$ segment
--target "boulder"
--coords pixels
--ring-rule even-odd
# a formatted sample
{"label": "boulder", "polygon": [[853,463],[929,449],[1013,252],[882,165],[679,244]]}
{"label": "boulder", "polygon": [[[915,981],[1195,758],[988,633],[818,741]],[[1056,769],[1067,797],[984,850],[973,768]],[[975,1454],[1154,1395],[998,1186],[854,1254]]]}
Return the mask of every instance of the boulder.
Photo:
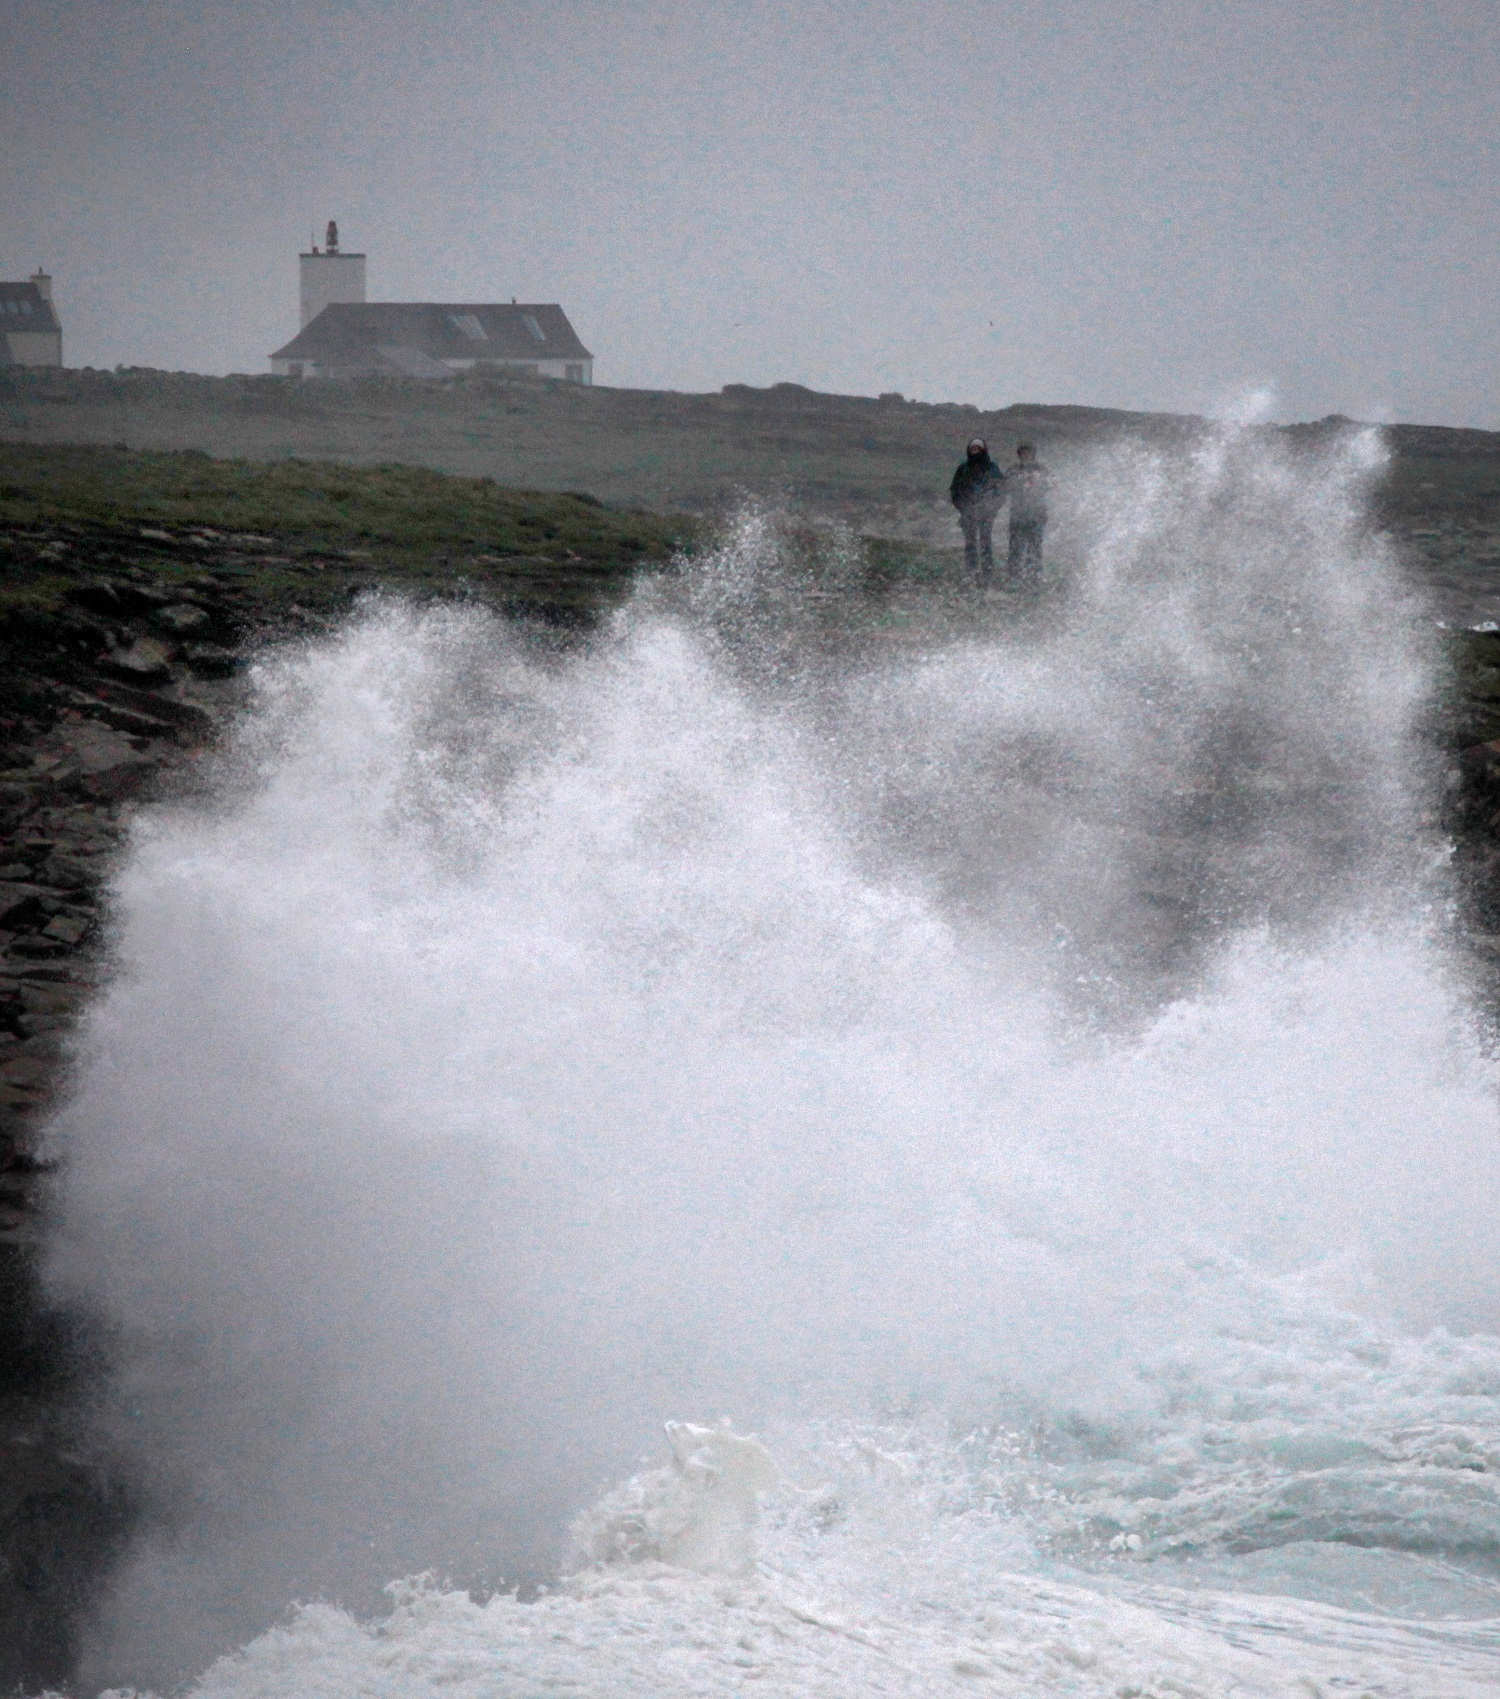
{"label": "boulder", "polygon": [[38,923],[43,915],[42,900],[51,893],[46,888],[29,882],[6,881],[0,884],[0,926],[13,930]]}
{"label": "boulder", "polygon": [[10,943],[10,954],[29,960],[49,960],[68,953],[70,948],[59,940],[38,935],[16,938]]}
{"label": "boulder", "polygon": [[104,664],[111,670],[133,682],[159,679],[164,680],[170,676],[171,647],[162,640],[144,636],[138,638],[127,648],[113,651]]}
{"label": "boulder", "polygon": [[66,944],[76,946],[89,930],[90,921],[77,916],[57,915],[42,930],[42,936],[56,939]]}
{"label": "boulder", "polygon": [[236,671],[239,663],[239,656],[232,650],[208,643],[188,644],[182,656],[193,673],[206,677],[228,677]]}
{"label": "boulder", "polygon": [[202,735],[208,734],[213,729],[213,721],[207,710],[190,703],[182,703],[151,691],[100,679],[95,687],[98,698],[145,715],[155,717]]}
{"label": "boulder", "polygon": [[56,1071],[57,1064],[55,1058],[44,1055],[11,1055],[0,1063],[0,1079],[10,1086],[30,1090],[42,1088],[50,1082]]}
{"label": "boulder", "polygon": [[189,603],[174,603],[157,610],[153,615],[153,622],[176,635],[185,635],[205,629],[210,624],[210,615],[202,608]]}
{"label": "boulder", "polygon": [[38,871],[43,881],[53,889],[67,891],[83,890],[96,884],[98,875],[92,867],[75,857],[53,854]]}

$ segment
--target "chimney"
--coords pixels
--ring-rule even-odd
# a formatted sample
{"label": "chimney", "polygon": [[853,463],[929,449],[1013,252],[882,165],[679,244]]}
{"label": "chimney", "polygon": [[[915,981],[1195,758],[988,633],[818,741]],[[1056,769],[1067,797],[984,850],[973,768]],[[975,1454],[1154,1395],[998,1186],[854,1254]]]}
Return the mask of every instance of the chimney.
{"label": "chimney", "polygon": [[30,280],[42,297],[49,302],[52,300],[52,276],[39,269],[32,274]]}
{"label": "chimney", "polygon": [[327,225],[325,251],[320,253],[315,242],[308,251],[299,255],[300,289],[300,328],[304,328],[330,304],[362,304],[366,301],[365,254],[340,252],[337,222],[330,220]]}

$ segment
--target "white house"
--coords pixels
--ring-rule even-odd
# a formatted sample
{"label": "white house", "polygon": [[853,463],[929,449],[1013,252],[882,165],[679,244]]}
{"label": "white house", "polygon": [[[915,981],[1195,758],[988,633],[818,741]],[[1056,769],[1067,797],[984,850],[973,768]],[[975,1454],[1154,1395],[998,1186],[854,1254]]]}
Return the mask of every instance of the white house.
{"label": "white house", "polygon": [[57,367],[62,366],[62,334],[52,297],[52,278],[39,270],[26,282],[0,282],[0,366]]}
{"label": "white house", "polygon": [[273,373],[296,378],[345,377],[375,373],[440,379],[464,370],[518,371],[586,385],[592,382],[592,359],[558,304],[434,303],[369,303],[365,301],[365,255],[340,253],[336,223],[329,222],[326,248],[299,255],[301,327],[298,336],[270,356]]}

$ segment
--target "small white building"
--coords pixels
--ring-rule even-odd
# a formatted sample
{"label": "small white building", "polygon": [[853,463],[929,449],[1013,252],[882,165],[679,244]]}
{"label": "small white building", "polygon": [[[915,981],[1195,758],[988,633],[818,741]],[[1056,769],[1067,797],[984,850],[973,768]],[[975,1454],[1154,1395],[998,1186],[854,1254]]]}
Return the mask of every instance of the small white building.
{"label": "small white building", "polygon": [[580,341],[560,306],[554,303],[368,303],[365,299],[365,255],[340,253],[336,223],[329,222],[325,249],[299,254],[301,330],[295,338],[270,356],[273,373],[296,378],[343,377],[377,374],[440,379],[468,369],[523,373],[588,385],[592,380],[592,355]]}
{"label": "small white building", "polygon": [[39,269],[25,282],[0,282],[0,366],[58,367],[62,365],[62,334],[52,297],[52,278]]}

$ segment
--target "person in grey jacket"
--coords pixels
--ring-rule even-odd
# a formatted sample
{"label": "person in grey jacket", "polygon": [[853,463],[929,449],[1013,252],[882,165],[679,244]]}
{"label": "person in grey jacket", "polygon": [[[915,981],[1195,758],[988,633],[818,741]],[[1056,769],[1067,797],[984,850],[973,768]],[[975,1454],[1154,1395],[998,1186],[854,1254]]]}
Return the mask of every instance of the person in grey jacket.
{"label": "person in grey jacket", "polygon": [[1047,494],[1050,484],[1050,473],[1037,459],[1034,445],[1022,444],[1017,447],[1017,464],[1007,479],[1010,494],[1008,572],[1013,585],[1034,587],[1040,582],[1043,560],[1043,538],[1048,517]]}
{"label": "person in grey jacket", "polygon": [[950,484],[950,498],[958,512],[964,535],[966,567],[970,575],[976,575],[981,586],[989,583],[993,570],[992,529],[1006,494],[1006,475],[990,456],[985,439],[975,438],[968,443],[966,459],[957,469]]}

